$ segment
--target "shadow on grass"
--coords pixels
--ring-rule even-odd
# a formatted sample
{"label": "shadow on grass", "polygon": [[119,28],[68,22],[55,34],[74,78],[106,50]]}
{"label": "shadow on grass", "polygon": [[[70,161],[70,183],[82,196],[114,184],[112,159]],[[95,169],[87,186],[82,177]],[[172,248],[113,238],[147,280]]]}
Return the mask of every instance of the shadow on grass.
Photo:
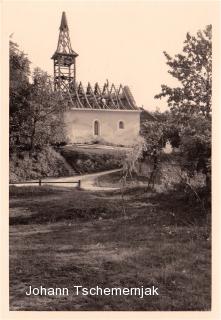
{"label": "shadow on grass", "polygon": [[[123,192],[124,198],[123,200],[121,190],[109,191],[92,191],[82,191],[71,188],[63,188],[46,186],[44,187],[14,187],[10,188],[10,206],[11,210],[10,225],[21,224],[39,224],[52,223],[62,221],[90,221],[102,219],[124,218],[130,223],[133,221],[137,223],[147,223],[153,226],[159,225],[174,226],[188,226],[210,224],[210,203],[205,206],[207,214],[202,209],[202,204],[192,195],[183,193],[183,191],[172,191],[161,193],[153,192],[149,188],[142,186],[125,188]],[[125,215],[123,212],[123,207],[125,210]]]}
{"label": "shadow on grass", "polygon": [[67,220],[84,221],[88,221],[101,218],[102,219],[112,218],[119,215],[119,208],[115,205],[113,201],[106,201],[108,200],[94,198],[90,192],[81,191],[74,189],[50,187],[13,187],[10,191],[10,198],[11,202],[10,207],[10,212],[14,211],[9,220],[10,225],[25,224],[39,224],[52,223]]}
{"label": "shadow on grass", "polygon": [[[122,200],[120,191],[102,192],[91,192],[75,190],[69,191],[50,187],[32,189],[25,187],[11,190],[10,205],[12,211],[10,231],[10,310],[61,311],[76,310],[83,311],[123,311],[210,310],[211,304],[211,252],[209,235],[208,231],[209,225],[203,225],[203,217],[200,212],[200,208],[189,200],[177,193],[158,194],[141,187],[135,188],[129,188],[125,190],[125,198],[126,216],[122,216]],[[38,288],[41,283],[46,287],[71,287],[75,285],[82,285],[89,288],[98,285],[104,288],[121,287],[160,286],[160,296],[141,299],[135,296],[78,296],[71,294],[67,297],[49,297],[35,296],[27,297],[24,293],[28,285]],[[190,224],[186,218],[190,219],[191,215],[197,218],[195,224]]]}

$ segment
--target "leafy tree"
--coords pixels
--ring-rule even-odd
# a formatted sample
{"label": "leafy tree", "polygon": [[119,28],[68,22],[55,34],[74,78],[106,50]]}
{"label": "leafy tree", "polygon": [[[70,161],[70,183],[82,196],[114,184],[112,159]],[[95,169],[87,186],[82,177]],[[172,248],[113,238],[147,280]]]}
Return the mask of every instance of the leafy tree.
{"label": "leafy tree", "polygon": [[47,144],[54,144],[65,141],[64,133],[63,118],[64,102],[58,94],[52,90],[52,81],[47,73],[38,68],[35,69],[32,75],[32,81],[31,81],[30,65],[31,63],[25,54],[21,51],[16,43],[10,41],[10,111],[10,139],[9,143],[11,152],[18,150],[34,150],[36,147],[41,148]]}
{"label": "leafy tree", "polygon": [[172,115],[167,120],[167,128],[164,132],[164,139],[170,140],[173,145],[179,146],[180,152],[180,166],[191,176],[200,172],[206,175],[206,184],[210,190],[211,162],[211,124],[212,70],[212,26],[210,25],[203,31],[198,31],[196,36],[193,36],[188,33],[184,42],[183,54],[178,54],[173,58],[164,51],[167,61],[167,65],[171,68],[168,72],[180,82],[180,87],[171,88],[166,85],[162,85],[162,92],[154,97],[159,98],[166,97]]}
{"label": "leafy tree", "polygon": [[63,113],[64,109],[64,105],[59,94],[53,91],[52,85],[52,81],[48,74],[40,69],[36,68],[33,73],[33,83],[31,87],[29,110],[28,118],[26,124],[28,127],[28,135],[30,143],[30,148],[31,150],[36,147],[41,147],[47,144],[51,144],[60,142],[65,140],[64,134]]}
{"label": "leafy tree", "polygon": [[183,122],[182,118],[186,118],[195,114],[201,114],[209,118],[211,111],[212,80],[212,26],[208,25],[204,31],[198,31],[196,36],[193,36],[187,33],[182,54],[176,54],[173,59],[168,53],[164,52],[164,54],[167,60],[167,65],[171,68],[168,72],[180,82],[180,86],[175,88],[171,88],[166,85],[161,85],[162,92],[154,97],[158,98],[167,97],[168,105],[173,113]]}
{"label": "leafy tree", "polygon": [[187,125],[183,126],[180,132],[180,163],[183,169],[185,169],[190,177],[194,176],[194,174],[199,172],[203,173],[206,177],[206,186],[209,191],[211,187],[211,129],[211,123],[208,119],[198,115],[199,116],[194,116],[189,120]]}
{"label": "leafy tree", "polygon": [[10,69],[9,92],[9,101],[10,121],[9,132],[10,146],[11,150],[21,143],[21,136],[23,125],[27,117],[27,112],[29,104],[30,90],[29,78],[30,74],[30,62],[26,55],[21,51],[16,43],[10,41],[9,46],[9,63]]}
{"label": "leafy tree", "polygon": [[178,147],[180,143],[179,130],[176,123],[174,122],[174,118],[170,111],[160,112],[161,111],[156,111],[151,114],[154,116],[155,120],[151,121],[146,121],[142,123],[141,130],[141,135],[145,137],[146,143],[146,153],[151,153],[154,147],[160,151],[164,148],[167,141],[171,143],[172,147]]}

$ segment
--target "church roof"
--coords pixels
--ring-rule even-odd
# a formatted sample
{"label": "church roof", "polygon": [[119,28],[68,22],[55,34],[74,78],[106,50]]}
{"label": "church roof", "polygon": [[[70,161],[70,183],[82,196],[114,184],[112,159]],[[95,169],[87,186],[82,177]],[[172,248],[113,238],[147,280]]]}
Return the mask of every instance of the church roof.
{"label": "church roof", "polygon": [[149,121],[157,121],[157,118],[147,110],[141,107],[140,110],[141,110],[141,114],[140,119],[141,117],[141,122],[144,122],[148,120]]}
{"label": "church roof", "polygon": [[120,85],[117,89],[113,83],[110,87],[106,82],[101,89],[97,82],[93,88],[89,82],[85,91],[84,87],[81,82],[72,89],[72,90],[68,90],[68,92],[73,108],[84,109],[98,109],[121,110],[139,110],[136,104],[132,94],[128,86],[124,86]]}

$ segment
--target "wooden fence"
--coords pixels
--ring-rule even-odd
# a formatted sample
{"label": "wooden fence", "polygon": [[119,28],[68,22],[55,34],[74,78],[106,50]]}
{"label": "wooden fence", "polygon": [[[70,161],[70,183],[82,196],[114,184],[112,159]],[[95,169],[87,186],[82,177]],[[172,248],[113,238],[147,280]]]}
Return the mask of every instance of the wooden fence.
{"label": "wooden fence", "polygon": [[77,187],[80,188],[81,186],[81,180],[75,181],[53,181],[55,182],[51,181],[42,181],[42,179],[37,180],[39,181],[28,181],[13,183],[8,184],[10,185],[14,185],[25,184],[23,185],[28,184],[37,184],[38,186],[42,186],[42,184],[62,184],[60,183],[69,184],[77,184]]}

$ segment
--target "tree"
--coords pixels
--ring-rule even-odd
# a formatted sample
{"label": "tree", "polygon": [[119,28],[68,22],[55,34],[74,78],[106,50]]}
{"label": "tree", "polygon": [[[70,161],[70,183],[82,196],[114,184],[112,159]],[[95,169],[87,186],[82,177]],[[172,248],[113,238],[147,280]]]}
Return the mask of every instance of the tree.
{"label": "tree", "polygon": [[196,36],[193,36],[188,33],[184,42],[183,54],[178,54],[173,58],[164,51],[167,61],[167,65],[171,68],[168,72],[180,82],[180,87],[171,88],[166,85],[162,85],[162,92],[154,97],[159,98],[166,97],[171,112],[171,116],[167,124],[166,137],[170,140],[174,137],[174,133],[178,134],[178,139],[175,139],[180,149],[180,165],[191,177],[196,173],[201,172],[206,175],[206,185],[210,190],[211,162],[211,124],[212,70],[212,25],[208,25],[204,31],[198,31]]}
{"label": "tree", "polygon": [[200,172],[205,175],[206,179],[206,185],[208,190],[212,189],[211,188],[211,126],[211,121],[201,115],[202,116],[194,116],[189,120],[187,125],[183,126],[180,132],[180,161],[181,167],[187,171],[189,176],[192,177],[196,173]]}
{"label": "tree", "polygon": [[33,82],[31,86],[30,100],[28,116],[26,123],[29,141],[30,141],[30,150],[36,147],[41,147],[48,144],[58,143],[65,140],[64,133],[63,114],[64,108],[64,104],[61,97],[58,93],[53,91],[52,80],[48,74],[40,69],[41,68],[36,68],[33,73]]}
{"label": "tree", "polygon": [[162,92],[154,97],[157,98],[167,97],[167,101],[171,111],[182,121],[182,118],[186,118],[195,114],[201,114],[206,117],[210,117],[211,109],[212,83],[212,26],[208,25],[204,31],[198,31],[196,36],[193,36],[187,33],[182,54],[176,54],[173,59],[168,53],[164,52],[164,54],[167,60],[167,65],[171,68],[168,72],[180,82],[180,86],[175,88],[171,88],[166,85],[161,85]]}
{"label": "tree", "polygon": [[9,103],[10,121],[9,132],[10,150],[14,149],[17,145],[21,144],[21,134],[23,125],[26,119],[29,104],[30,88],[29,78],[30,74],[30,62],[26,55],[21,51],[16,43],[10,41],[9,46],[9,62],[10,70],[9,93]]}
{"label": "tree", "polygon": [[36,148],[41,148],[48,144],[54,144],[65,141],[64,133],[63,114],[65,102],[58,93],[53,91],[52,84],[52,80],[47,73],[38,68],[35,69],[32,76],[30,72],[30,65],[31,63],[27,57],[14,42],[10,41],[10,145],[9,143],[11,152],[18,150],[27,150],[31,151]]}

